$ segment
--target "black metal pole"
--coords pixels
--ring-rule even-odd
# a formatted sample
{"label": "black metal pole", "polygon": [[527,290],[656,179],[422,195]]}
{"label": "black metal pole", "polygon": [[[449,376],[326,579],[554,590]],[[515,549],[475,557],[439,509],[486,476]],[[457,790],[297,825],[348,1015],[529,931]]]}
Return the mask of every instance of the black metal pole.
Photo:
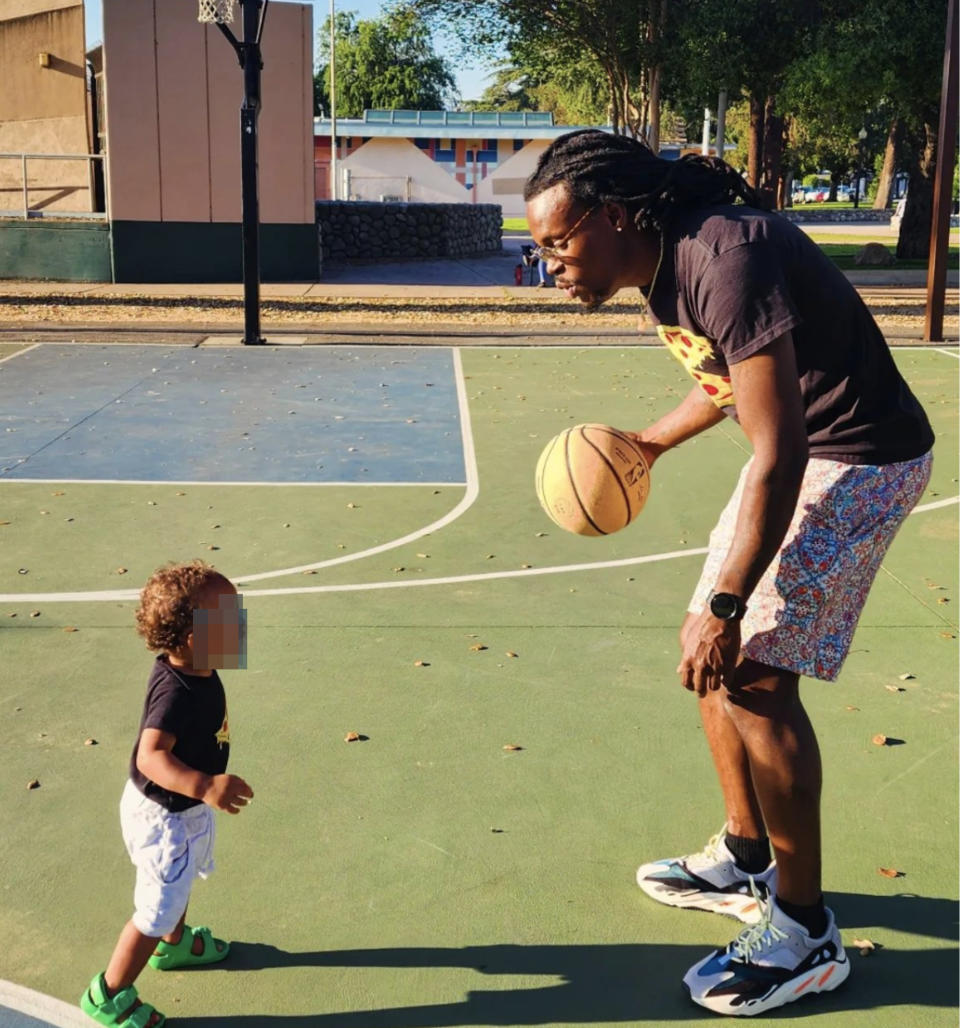
{"label": "black metal pole", "polygon": [[244,345],[259,345],[265,342],[260,332],[260,290],[257,122],[260,108],[261,71],[262,65],[259,37],[261,0],[241,0],[243,27],[243,37],[239,54],[244,76],[244,97],[240,112],[242,195],[242,251],[244,294]]}

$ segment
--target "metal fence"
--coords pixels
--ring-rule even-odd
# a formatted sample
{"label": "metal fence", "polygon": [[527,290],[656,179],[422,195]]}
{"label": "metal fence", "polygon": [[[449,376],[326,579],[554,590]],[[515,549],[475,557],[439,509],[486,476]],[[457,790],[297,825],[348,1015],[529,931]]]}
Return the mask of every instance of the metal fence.
{"label": "metal fence", "polygon": [[[16,217],[26,219],[39,217],[80,218],[103,220],[107,219],[105,154],[74,154],[0,153],[0,217]],[[85,182],[76,182],[60,168],[46,174],[33,172],[29,163],[41,161],[85,161]],[[87,194],[83,210],[74,210],[61,205],[79,194]],[[9,205],[4,200],[18,196],[20,200]]]}

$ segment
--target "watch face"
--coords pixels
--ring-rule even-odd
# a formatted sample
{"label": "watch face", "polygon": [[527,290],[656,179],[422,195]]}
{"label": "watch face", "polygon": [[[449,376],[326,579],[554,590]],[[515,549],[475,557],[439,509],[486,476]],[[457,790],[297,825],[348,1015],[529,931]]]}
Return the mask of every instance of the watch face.
{"label": "watch face", "polygon": [[717,593],[711,598],[710,605],[711,612],[717,617],[728,620],[734,618],[738,613],[739,605],[738,598],[730,594],[724,593]]}

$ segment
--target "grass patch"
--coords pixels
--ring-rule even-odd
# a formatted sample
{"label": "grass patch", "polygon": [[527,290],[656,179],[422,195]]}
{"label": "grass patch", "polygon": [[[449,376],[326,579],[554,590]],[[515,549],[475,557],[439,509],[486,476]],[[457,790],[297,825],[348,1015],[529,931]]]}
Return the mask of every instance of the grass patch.
{"label": "grass patch", "polygon": [[[868,240],[862,239],[855,242],[817,242],[823,252],[842,270],[873,270],[869,267],[862,268],[854,263],[857,255]],[[890,266],[899,269],[927,269],[927,260],[897,260],[895,264]],[[960,250],[955,244],[949,247],[949,259],[951,266],[956,267]],[[888,244],[883,243],[893,257],[896,253],[896,243]]]}

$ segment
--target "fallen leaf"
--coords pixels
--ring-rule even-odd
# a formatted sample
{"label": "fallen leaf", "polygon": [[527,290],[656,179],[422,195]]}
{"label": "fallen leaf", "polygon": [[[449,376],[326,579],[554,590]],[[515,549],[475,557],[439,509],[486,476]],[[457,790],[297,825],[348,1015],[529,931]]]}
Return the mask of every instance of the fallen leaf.
{"label": "fallen leaf", "polygon": [[848,705],[844,708],[848,711],[859,711],[860,709],[861,708],[855,706],[849,705]]}
{"label": "fallen leaf", "polygon": [[124,567],[119,567],[115,570],[118,575],[122,575],[127,573],[128,569]]}
{"label": "fallen leaf", "polygon": [[360,737],[359,733],[354,731],[350,731],[345,735],[344,742],[350,742],[359,741]]}
{"label": "fallen leaf", "polygon": [[885,746],[887,742],[887,737],[882,734],[876,734],[872,739],[872,744],[879,746]]}
{"label": "fallen leaf", "polygon": [[899,680],[903,681],[915,679],[915,675],[911,673],[904,673],[899,676]]}
{"label": "fallen leaf", "polygon": [[889,878],[897,878],[905,876],[905,872],[890,868],[878,868],[878,873],[883,876]]}
{"label": "fallen leaf", "polygon": [[314,569],[309,569],[307,570],[302,572],[303,575],[314,575],[318,572]]}
{"label": "fallen leaf", "polygon": [[854,939],[852,942],[852,946],[858,949],[861,956],[868,956],[878,948],[870,939]]}
{"label": "fallen leaf", "polygon": [[7,526],[11,524],[11,522],[9,521],[4,520],[0,520],[0,526]]}
{"label": "fallen leaf", "polygon": [[84,746],[94,746],[98,745],[98,741],[94,738],[91,737],[84,740]]}
{"label": "fallen leaf", "polygon": [[943,604],[947,604],[950,602],[949,598],[945,597],[941,597],[937,599],[937,603],[943,605]]}
{"label": "fallen leaf", "polygon": [[33,610],[35,611],[31,611],[29,616],[32,618],[37,618],[41,616],[41,612],[38,610]]}
{"label": "fallen leaf", "polygon": [[352,502],[348,502],[348,504],[346,505],[348,509],[357,509],[358,505]]}
{"label": "fallen leaf", "polygon": [[505,744],[502,748],[506,751],[519,751],[523,749],[523,747],[519,745],[515,744]]}
{"label": "fallen leaf", "polygon": [[56,491],[51,494],[51,495],[56,496],[61,496],[65,495],[65,491]]}
{"label": "fallen leaf", "polygon": [[945,632],[940,633],[941,638],[952,639],[956,637],[953,633]]}
{"label": "fallen leaf", "polygon": [[470,650],[475,652],[484,651],[489,647],[481,643],[478,643],[471,645]]}
{"label": "fallen leaf", "polygon": [[29,573],[29,569],[25,568],[19,568],[18,570],[18,574],[23,575],[25,575]]}
{"label": "fallen leaf", "polygon": [[398,566],[393,568],[394,573],[397,573],[402,572],[406,570],[405,566]]}
{"label": "fallen leaf", "polygon": [[506,651],[506,656],[510,657],[511,658],[517,658],[518,656],[517,652],[511,651]]}
{"label": "fallen leaf", "polygon": [[71,626],[65,626],[62,630],[66,633],[74,633],[78,631],[77,627]]}
{"label": "fallen leaf", "polygon": [[886,685],[885,688],[886,690],[894,693],[899,693],[907,691],[902,687],[891,685]]}
{"label": "fallen leaf", "polygon": [[33,779],[28,782],[27,787],[28,790],[36,789],[40,787],[40,783],[38,779]]}

